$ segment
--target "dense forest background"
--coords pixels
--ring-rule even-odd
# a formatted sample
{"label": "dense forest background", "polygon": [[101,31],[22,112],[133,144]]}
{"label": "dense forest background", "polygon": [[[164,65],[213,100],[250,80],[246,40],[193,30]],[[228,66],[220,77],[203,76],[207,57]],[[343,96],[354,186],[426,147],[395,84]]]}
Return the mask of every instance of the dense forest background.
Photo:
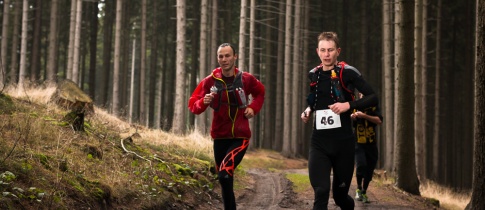
{"label": "dense forest background", "polygon": [[[399,170],[400,162],[408,161],[414,165],[420,181],[431,180],[457,190],[470,190],[472,184],[474,95],[475,33],[476,1],[418,0],[414,1],[302,0],[248,0],[233,1],[211,0],[190,1],[182,0],[70,0],[2,0],[0,4],[2,17],[0,89],[15,87],[20,89],[28,85],[49,85],[65,79],[73,80],[92,97],[97,105],[133,123],[181,134],[196,130],[207,134],[210,124],[210,115],[193,116],[187,109],[187,100],[200,79],[210,74],[210,70],[217,67],[216,52],[218,44],[229,42],[238,47],[238,67],[257,76],[267,88],[264,108],[252,122],[253,135],[251,147],[276,150],[289,157],[307,157],[311,125],[302,123],[299,116],[306,106],[305,99],[307,92],[307,72],[320,63],[316,53],[317,35],[323,31],[334,31],[339,34],[342,51],[339,58],[358,69],[379,94],[380,106],[385,121],[379,128],[380,167],[392,172]],[[410,11],[403,2],[411,2],[413,7]],[[399,60],[401,55],[412,60]]]}

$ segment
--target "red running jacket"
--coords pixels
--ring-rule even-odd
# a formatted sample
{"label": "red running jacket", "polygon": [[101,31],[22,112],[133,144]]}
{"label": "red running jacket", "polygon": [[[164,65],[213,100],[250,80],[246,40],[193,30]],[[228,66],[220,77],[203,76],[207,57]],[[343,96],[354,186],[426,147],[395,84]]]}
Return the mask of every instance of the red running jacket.
{"label": "red running jacket", "polygon": [[[245,108],[231,107],[227,105],[229,104],[228,90],[222,92],[222,94],[216,94],[214,97],[213,102],[219,102],[219,97],[222,97],[219,110],[217,111],[213,111],[213,118],[211,128],[211,138],[216,139],[239,138],[250,139],[251,133],[248,120],[244,115]],[[203,103],[203,99],[205,95],[210,93],[210,88],[215,85],[215,79],[220,80],[223,84],[225,88],[226,86],[222,79],[222,70],[220,67],[213,70],[211,75],[208,76],[202,80],[192,94],[189,100],[188,105],[191,112],[198,115],[205,111],[210,106]],[[253,108],[255,116],[261,109],[264,101],[265,91],[264,85],[250,73],[243,72],[242,77],[243,88],[248,99],[248,95],[252,95],[253,98],[247,107]],[[231,108],[236,109],[235,119],[230,118]],[[240,71],[236,67],[235,71],[235,75]]]}

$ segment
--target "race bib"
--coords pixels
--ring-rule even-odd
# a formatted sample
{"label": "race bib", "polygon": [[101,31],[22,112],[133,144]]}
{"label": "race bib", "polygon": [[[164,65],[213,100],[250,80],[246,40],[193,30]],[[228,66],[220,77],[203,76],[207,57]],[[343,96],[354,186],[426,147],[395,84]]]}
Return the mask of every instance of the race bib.
{"label": "race bib", "polygon": [[326,129],[330,129],[337,128],[341,127],[341,124],[340,115],[335,114],[331,109],[327,109],[323,110],[317,110],[316,113],[316,119],[315,117],[316,124],[316,128],[317,130]]}

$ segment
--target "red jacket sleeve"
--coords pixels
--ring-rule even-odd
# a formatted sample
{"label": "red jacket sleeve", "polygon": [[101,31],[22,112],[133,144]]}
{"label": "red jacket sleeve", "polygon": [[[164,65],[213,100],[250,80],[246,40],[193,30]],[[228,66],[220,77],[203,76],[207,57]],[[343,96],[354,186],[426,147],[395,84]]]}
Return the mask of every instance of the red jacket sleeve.
{"label": "red jacket sleeve", "polygon": [[204,86],[206,82],[206,78],[199,83],[199,84],[192,94],[188,102],[188,107],[191,112],[198,115],[205,111],[209,105],[205,105],[203,102],[203,99],[206,93]]}
{"label": "red jacket sleeve", "polygon": [[251,74],[247,74],[248,81],[247,83],[249,84],[244,84],[245,89],[249,90],[248,91],[247,95],[252,95],[252,100],[248,107],[252,108],[255,114],[259,113],[263,105],[265,96],[265,88],[263,84]]}

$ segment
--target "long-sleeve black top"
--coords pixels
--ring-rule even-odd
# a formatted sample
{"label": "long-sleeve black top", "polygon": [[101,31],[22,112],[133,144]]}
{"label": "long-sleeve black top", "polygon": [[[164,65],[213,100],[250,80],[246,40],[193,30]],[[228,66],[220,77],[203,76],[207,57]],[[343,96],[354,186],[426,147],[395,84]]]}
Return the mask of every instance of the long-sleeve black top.
{"label": "long-sleeve black top", "polygon": [[[347,102],[349,102],[350,108],[348,111],[340,114],[341,122],[341,128],[318,130],[323,135],[328,135],[338,137],[345,138],[352,134],[352,131],[350,115],[354,109],[363,109],[378,105],[378,99],[376,94],[371,87],[362,77],[359,71],[352,66],[346,65],[344,70],[342,72],[342,78],[343,86],[350,90],[357,90],[365,96],[359,100],[353,100],[353,93],[348,92],[343,88],[343,93]],[[309,77],[311,82],[310,87],[310,92],[307,98],[308,105],[313,111],[318,110],[329,109],[328,106],[337,102],[331,91],[331,71],[323,71],[320,67],[316,67],[309,72]],[[335,71],[340,72],[340,66],[335,66]]]}

